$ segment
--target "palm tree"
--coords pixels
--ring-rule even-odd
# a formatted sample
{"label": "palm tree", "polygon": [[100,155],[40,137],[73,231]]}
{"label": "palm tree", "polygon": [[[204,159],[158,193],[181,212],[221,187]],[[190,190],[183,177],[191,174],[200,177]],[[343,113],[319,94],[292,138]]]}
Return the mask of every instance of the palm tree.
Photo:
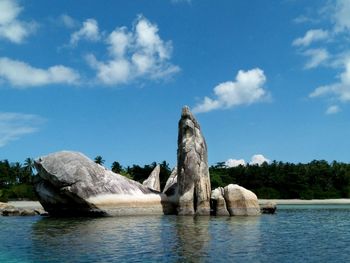
{"label": "palm tree", "polygon": [[96,163],[102,165],[104,164],[105,160],[103,160],[102,156],[98,155],[99,156],[96,156],[94,160],[95,162]]}
{"label": "palm tree", "polygon": [[111,168],[113,172],[120,174],[123,169],[119,162],[115,161],[112,163],[112,164]]}
{"label": "palm tree", "polygon": [[28,157],[28,159],[27,157],[24,161],[24,166],[23,166],[26,171],[32,176],[33,174],[33,172],[35,168],[34,163],[34,159]]}

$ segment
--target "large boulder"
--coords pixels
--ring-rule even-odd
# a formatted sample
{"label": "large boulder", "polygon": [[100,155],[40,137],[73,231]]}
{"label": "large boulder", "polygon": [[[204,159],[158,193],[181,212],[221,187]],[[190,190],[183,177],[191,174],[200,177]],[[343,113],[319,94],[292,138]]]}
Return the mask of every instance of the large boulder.
{"label": "large boulder", "polygon": [[177,161],[178,159],[177,170],[178,168],[177,177],[179,201],[177,210],[179,215],[191,215],[195,214],[200,215],[210,215],[210,198],[211,190],[209,173],[207,155],[207,146],[199,125],[197,121],[186,105],[182,110],[181,118],[179,122],[178,142]]}
{"label": "large boulder", "polygon": [[147,187],[152,190],[154,190],[160,192],[160,181],[159,177],[160,171],[160,165],[158,164],[153,170],[149,176],[143,183],[143,185]]}
{"label": "large boulder", "polygon": [[231,216],[244,215],[244,216],[251,215],[260,215],[260,209],[257,196],[253,192],[242,187],[236,184],[230,184],[224,188],[224,196],[226,203],[228,211]]}
{"label": "large boulder", "polygon": [[156,193],[148,188],[137,182],[115,173],[94,162],[82,154],[77,152],[62,151],[45,156],[40,158],[35,161],[35,166],[38,172],[35,187],[40,202],[44,208],[49,214],[57,216],[108,215],[162,214],[174,213],[173,206],[168,200],[166,195],[161,193]]}
{"label": "large boulder", "polygon": [[218,187],[211,192],[211,203],[212,205],[213,215],[220,216],[228,216],[230,215],[227,209],[226,202],[224,198],[224,188],[220,187]]}

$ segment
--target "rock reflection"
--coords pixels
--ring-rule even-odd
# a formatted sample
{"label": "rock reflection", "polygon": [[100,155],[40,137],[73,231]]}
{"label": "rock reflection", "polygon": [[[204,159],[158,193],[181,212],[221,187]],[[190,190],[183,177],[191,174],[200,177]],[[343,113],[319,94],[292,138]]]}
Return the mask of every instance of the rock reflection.
{"label": "rock reflection", "polygon": [[176,231],[178,239],[178,248],[179,258],[181,262],[203,262],[208,257],[209,253],[209,247],[210,237],[209,233],[210,217],[204,216],[199,216],[195,217],[189,216],[177,216],[176,219]]}
{"label": "rock reflection", "polygon": [[248,259],[252,261],[259,261],[257,252],[262,250],[262,240],[260,232],[260,223],[261,217],[243,217],[171,216],[136,216],[132,217],[86,218],[62,218],[58,219],[52,218],[43,218],[34,223],[31,230],[31,254],[28,260],[32,262],[156,262],[231,262],[233,257],[237,259]]}

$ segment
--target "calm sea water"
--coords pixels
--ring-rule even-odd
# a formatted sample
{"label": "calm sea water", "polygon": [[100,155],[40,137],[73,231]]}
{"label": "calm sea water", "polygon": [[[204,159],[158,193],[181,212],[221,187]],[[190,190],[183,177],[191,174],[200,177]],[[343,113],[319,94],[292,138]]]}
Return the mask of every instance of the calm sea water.
{"label": "calm sea water", "polygon": [[288,206],[281,205],[276,215],[263,215],[259,217],[197,217],[153,216],[121,217],[89,219],[61,219],[37,217],[0,217],[0,262],[280,262],[350,262],[350,205],[344,205],[312,206],[308,205]]}

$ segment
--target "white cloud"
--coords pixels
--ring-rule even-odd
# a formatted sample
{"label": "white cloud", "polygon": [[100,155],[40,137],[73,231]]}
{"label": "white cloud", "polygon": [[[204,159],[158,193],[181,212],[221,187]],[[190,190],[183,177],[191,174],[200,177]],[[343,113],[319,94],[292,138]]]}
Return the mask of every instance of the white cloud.
{"label": "white cloud", "polygon": [[224,109],[231,108],[235,106],[246,104],[247,105],[261,101],[265,99],[267,95],[267,91],[263,87],[266,81],[266,78],[263,71],[258,68],[246,71],[240,70],[236,76],[235,81],[230,81],[222,83],[218,85],[214,88],[215,100],[208,97],[205,97],[203,101],[195,106],[193,110],[195,113],[206,112],[217,109]]}
{"label": "white cloud", "polygon": [[66,14],[62,14],[59,18],[59,19],[64,26],[71,29],[71,28],[75,28],[79,26],[79,22],[70,16]]}
{"label": "white cloud", "polygon": [[271,161],[261,154],[256,154],[254,155],[253,155],[249,164],[253,164],[252,165],[256,164],[261,165],[265,162],[270,163]]}
{"label": "white cloud", "polygon": [[336,99],[343,102],[349,102],[350,100],[350,58],[348,58],[345,63],[344,67],[344,71],[341,74],[338,82],[329,85],[321,86],[315,89],[309,96],[310,98],[314,98],[323,96],[327,95],[328,98]]}
{"label": "white cloud", "polygon": [[298,38],[293,41],[292,45],[295,46],[304,46],[304,47],[308,46],[314,42],[324,40],[328,38],[329,37],[329,33],[327,30],[317,29],[312,29],[314,30],[310,30],[305,33],[304,37]]}
{"label": "white cloud", "polygon": [[338,33],[343,31],[350,30],[350,1],[348,0],[337,0],[335,6],[335,11],[333,15],[333,18],[335,25],[334,31]]}
{"label": "white cloud", "polygon": [[323,48],[318,48],[320,49],[310,49],[303,52],[303,56],[304,55],[310,58],[309,59],[306,63],[305,66],[306,69],[311,69],[317,67],[327,61],[330,57],[330,56],[327,50]]}
{"label": "white cloud", "polygon": [[124,84],[139,78],[159,79],[168,77],[179,71],[179,67],[172,65],[169,61],[171,57],[172,49],[171,42],[164,42],[160,37],[158,33],[159,30],[156,24],[153,24],[144,17],[140,15],[136,20],[132,30],[128,31],[126,27],[119,27],[109,34],[106,40],[108,47],[109,55],[110,59],[106,61],[100,61],[92,54],[86,56],[88,64],[96,71],[97,79],[104,84],[109,85],[113,85]]}
{"label": "white cloud", "polygon": [[19,61],[10,59],[5,57],[0,57],[0,80],[4,80],[8,82],[12,85],[21,88],[26,88],[34,86],[41,86],[51,84],[76,84],[79,80],[79,74],[72,69],[64,66],[60,65],[53,66],[46,69],[35,68],[28,64],[24,62]]}
{"label": "white cloud", "polygon": [[94,19],[86,19],[88,20],[84,21],[82,27],[77,31],[76,31],[71,34],[70,43],[71,45],[75,45],[82,39],[91,41],[95,42],[99,40],[101,38],[97,21]]}
{"label": "white cloud", "polygon": [[[270,160],[261,154],[256,154],[252,156],[250,161],[249,164],[252,165],[256,165],[254,164],[261,165],[265,162],[269,163],[272,161]],[[245,160],[243,159],[228,159],[225,163],[226,166],[229,167],[236,167],[240,165],[246,166],[245,165],[247,164]]]}
{"label": "white cloud", "polygon": [[33,133],[38,131],[41,124],[43,123],[44,119],[36,115],[18,113],[0,112],[0,147],[4,146],[10,142],[21,138],[22,136]]}
{"label": "white cloud", "polygon": [[226,166],[229,167],[236,167],[240,165],[241,165],[245,166],[246,164],[246,163],[244,159],[228,159],[225,163]]}
{"label": "white cloud", "polygon": [[333,105],[327,108],[329,109],[326,110],[326,114],[329,115],[335,114],[339,112],[340,112],[340,107],[336,105]]}
{"label": "white cloud", "polygon": [[23,8],[20,6],[16,0],[0,0],[0,38],[3,38],[17,44],[22,43],[24,39],[34,32],[37,26],[35,22],[25,22],[18,19],[18,17],[21,12]]}

